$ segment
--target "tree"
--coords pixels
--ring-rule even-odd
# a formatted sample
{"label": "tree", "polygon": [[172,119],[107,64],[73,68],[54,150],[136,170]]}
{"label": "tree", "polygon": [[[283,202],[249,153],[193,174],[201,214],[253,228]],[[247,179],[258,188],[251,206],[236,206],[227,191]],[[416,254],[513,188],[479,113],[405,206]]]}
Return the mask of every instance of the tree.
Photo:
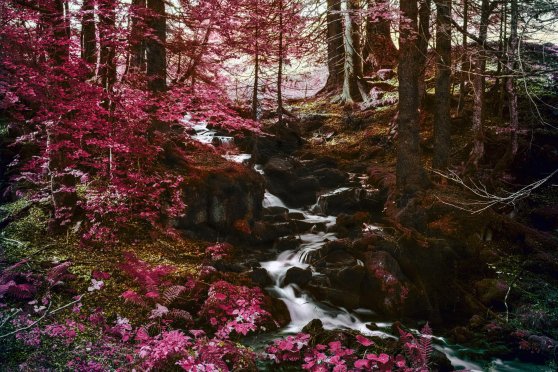
{"label": "tree", "polygon": [[419,91],[420,63],[418,43],[418,26],[417,21],[418,9],[416,0],[400,0],[400,7],[401,16],[400,21],[398,80],[399,78],[398,128],[397,149],[396,184],[399,192],[405,195],[411,195],[422,188],[425,182],[425,177],[421,159],[419,128]]}
{"label": "tree", "polygon": [[443,169],[448,166],[450,146],[450,121],[451,117],[450,113],[451,95],[450,89],[451,85],[451,67],[452,63],[451,54],[451,0],[436,0],[437,15],[436,20],[436,43],[437,65],[436,88],[435,92],[436,98],[436,104],[434,124],[434,144],[433,167],[437,169]]}
{"label": "tree", "polygon": [[481,5],[481,12],[480,17],[479,32],[477,40],[478,44],[474,64],[473,89],[474,98],[473,101],[473,126],[474,140],[473,145],[468,162],[468,168],[476,170],[480,162],[484,156],[484,128],[485,104],[484,100],[485,86],[486,61],[487,57],[486,45],[488,33],[488,29],[490,16],[498,4],[498,0],[491,3],[488,0],[482,0]]}
{"label": "tree", "polygon": [[344,57],[345,53],[343,39],[343,26],[341,12],[341,0],[327,0],[327,7],[326,19],[327,27],[327,54],[328,78],[324,89],[327,91],[333,91],[341,88],[343,83],[344,61]]}
{"label": "tree", "polygon": [[146,70],[149,90],[153,92],[163,92],[167,89],[166,78],[167,74],[166,47],[166,23],[165,0],[147,0],[148,15],[146,21],[149,32],[146,42]]}
{"label": "tree", "polygon": [[101,85],[107,92],[111,91],[112,87],[116,81],[117,76],[116,65],[116,37],[115,20],[116,4],[114,0],[99,0],[99,30],[100,50],[99,73],[101,81]]}
{"label": "tree", "polygon": [[130,13],[130,37],[128,42],[129,48],[129,62],[127,68],[131,69],[131,71],[136,73],[141,71],[145,71],[145,56],[146,46],[145,39],[141,30],[145,28],[145,23],[144,18],[146,14],[146,0],[133,0],[129,11]]}
{"label": "tree", "polygon": [[389,5],[386,0],[367,0],[366,23],[366,35],[364,43],[363,54],[364,63],[363,66],[363,73],[367,75],[380,69],[392,69],[397,65],[398,53],[391,37],[391,13],[388,7]]}
{"label": "tree", "polygon": [[348,104],[352,104],[354,102],[358,102],[363,100],[366,93],[362,88],[361,82],[362,76],[362,59],[360,55],[360,34],[358,22],[359,5],[357,0],[344,0],[345,7],[344,14],[344,32],[343,37],[345,54],[344,65],[344,77],[341,98],[341,102]]}
{"label": "tree", "polygon": [[417,58],[418,56],[419,79],[418,84],[419,104],[422,106],[424,102],[424,98],[426,93],[426,84],[425,80],[427,59],[428,55],[428,46],[431,35],[430,28],[431,0],[419,0],[418,19],[418,51]]}
{"label": "tree", "polygon": [[82,7],[82,20],[81,43],[81,58],[90,65],[91,70],[89,74],[89,78],[95,74],[95,69],[97,60],[96,43],[96,29],[94,13],[94,0],[84,0]]}

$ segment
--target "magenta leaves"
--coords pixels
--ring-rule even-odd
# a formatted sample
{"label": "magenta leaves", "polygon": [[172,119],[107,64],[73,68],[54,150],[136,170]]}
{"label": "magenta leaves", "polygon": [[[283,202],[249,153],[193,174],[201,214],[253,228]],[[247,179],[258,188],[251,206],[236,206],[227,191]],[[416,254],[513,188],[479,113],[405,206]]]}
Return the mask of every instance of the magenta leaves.
{"label": "magenta leaves", "polygon": [[345,345],[340,341],[332,341],[326,345],[315,342],[309,334],[301,333],[276,340],[266,348],[266,357],[278,364],[299,365],[302,369],[311,371],[336,372],[378,371],[382,372],[397,371],[411,372],[428,371],[429,358],[432,351],[430,339],[431,335],[431,329],[427,325],[423,328],[421,337],[417,338],[410,333],[401,331],[400,340],[406,355],[399,354],[392,356],[385,353],[373,353],[377,348],[373,341],[362,335],[356,335],[355,340],[358,347],[353,349]]}
{"label": "magenta leaves", "polygon": [[264,324],[268,323],[271,319],[271,314],[262,308],[264,301],[263,294],[259,288],[251,288],[243,286],[239,286],[220,280],[211,285],[208,292],[208,296],[199,313],[200,316],[208,321],[216,330],[216,337],[227,339],[234,333],[238,335],[247,335],[250,331],[265,330]]}

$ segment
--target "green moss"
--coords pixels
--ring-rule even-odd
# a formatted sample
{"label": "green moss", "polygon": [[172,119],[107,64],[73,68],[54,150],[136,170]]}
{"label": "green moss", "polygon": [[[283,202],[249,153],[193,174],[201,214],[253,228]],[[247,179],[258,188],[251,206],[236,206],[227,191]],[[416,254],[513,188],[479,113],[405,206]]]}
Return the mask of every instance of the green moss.
{"label": "green moss", "polygon": [[8,203],[1,205],[0,206],[0,219],[3,219],[17,214],[30,205],[30,201],[24,198],[22,198],[12,203]]}

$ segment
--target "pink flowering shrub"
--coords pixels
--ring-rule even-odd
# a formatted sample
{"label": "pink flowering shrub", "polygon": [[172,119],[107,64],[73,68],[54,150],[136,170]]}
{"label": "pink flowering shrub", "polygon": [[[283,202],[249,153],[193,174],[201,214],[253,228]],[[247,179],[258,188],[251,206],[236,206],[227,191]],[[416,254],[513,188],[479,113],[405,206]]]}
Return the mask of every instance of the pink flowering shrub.
{"label": "pink flowering shrub", "polygon": [[264,298],[260,288],[251,288],[243,286],[238,286],[222,280],[212,283],[208,291],[208,297],[199,312],[200,317],[205,318],[216,331],[216,336],[223,339],[229,338],[233,332],[239,335],[245,335],[252,331],[256,331],[259,329],[265,330],[264,324],[271,320],[271,314],[262,308],[264,302]]}
{"label": "pink flowering shrub", "polygon": [[397,371],[410,372],[429,371],[428,362],[431,351],[430,338],[431,332],[429,327],[425,326],[422,336],[418,339],[411,334],[401,331],[401,341],[404,345],[405,355],[400,354],[393,356],[383,353],[372,353],[369,348],[376,346],[373,341],[362,335],[356,335],[355,340],[360,346],[356,349],[349,348],[338,341],[333,341],[326,344],[313,344],[309,334],[301,333],[276,340],[266,348],[266,358],[280,365],[300,365],[301,369],[316,372],[341,372],[378,371],[382,372]]}
{"label": "pink flowering shrub", "polygon": [[213,245],[206,248],[206,254],[212,261],[216,261],[224,259],[230,256],[233,247],[231,244],[224,242],[220,243],[217,243]]}

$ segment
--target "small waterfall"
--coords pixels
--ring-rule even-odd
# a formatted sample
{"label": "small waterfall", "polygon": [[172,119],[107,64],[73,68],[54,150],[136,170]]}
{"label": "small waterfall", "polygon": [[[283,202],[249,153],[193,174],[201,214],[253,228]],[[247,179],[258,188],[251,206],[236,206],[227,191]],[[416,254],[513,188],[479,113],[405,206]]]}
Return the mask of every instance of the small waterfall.
{"label": "small waterfall", "polygon": [[[261,262],[261,266],[266,269],[274,281],[274,285],[267,290],[285,303],[290,313],[291,323],[286,327],[285,332],[299,332],[307,324],[314,319],[320,319],[325,329],[352,329],[357,330],[364,334],[385,337],[393,337],[383,332],[370,330],[366,327],[366,323],[361,320],[359,316],[344,309],[318,302],[311,295],[300,288],[295,284],[281,285],[288,270],[293,267],[305,269],[312,268],[308,263],[326,242],[337,239],[336,234],[329,232],[310,232],[299,236],[302,242],[298,249],[280,252],[277,258],[273,261]],[[304,217],[304,221],[315,224],[324,223],[328,228],[336,224],[336,217],[319,215],[306,210],[290,208],[278,197],[266,190],[264,196],[263,207],[284,207],[291,213],[301,213]],[[263,175],[262,165],[255,165],[254,169]],[[313,271],[313,275],[321,275],[318,273]]]}
{"label": "small waterfall", "polygon": [[[182,121],[185,125],[193,130],[195,134],[189,136],[196,141],[205,144],[220,147],[227,147],[225,148],[233,147],[234,139],[232,136],[225,136],[217,135],[217,131],[208,128],[208,123],[204,121],[198,122],[193,122],[190,114],[186,114]],[[243,153],[239,154],[227,154],[222,155],[223,158],[238,163],[244,163],[251,159],[251,154],[247,154]]]}

